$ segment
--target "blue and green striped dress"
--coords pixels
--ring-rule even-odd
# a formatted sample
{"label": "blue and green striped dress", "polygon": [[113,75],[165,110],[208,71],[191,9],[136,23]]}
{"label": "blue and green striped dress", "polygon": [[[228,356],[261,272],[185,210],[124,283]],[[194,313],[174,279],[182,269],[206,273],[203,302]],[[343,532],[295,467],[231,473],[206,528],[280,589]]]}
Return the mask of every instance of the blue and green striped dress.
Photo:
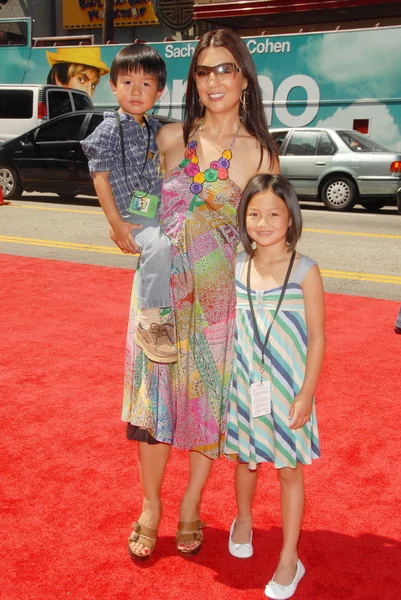
{"label": "blue and green striped dress", "polygon": [[[261,350],[254,332],[246,286],[241,282],[242,274],[247,257],[244,251],[236,257],[236,292],[237,296],[233,375],[228,412],[226,442],[224,451],[227,457],[249,464],[249,469],[255,469],[260,463],[272,462],[276,468],[295,467],[297,462],[308,464],[320,456],[317,424],[314,400],[311,418],[306,425],[294,431],[289,428],[288,412],[293,401],[302,386],[306,368],[307,336],[304,301],[301,282],[315,261],[302,255],[290,277],[281,307],[273,325],[265,354],[265,364],[272,381],[272,410],[269,415],[253,418],[251,408],[250,384],[260,381]],[[260,337],[263,341],[274,314],[282,287],[269,290],[251,290],[252,298]]]}

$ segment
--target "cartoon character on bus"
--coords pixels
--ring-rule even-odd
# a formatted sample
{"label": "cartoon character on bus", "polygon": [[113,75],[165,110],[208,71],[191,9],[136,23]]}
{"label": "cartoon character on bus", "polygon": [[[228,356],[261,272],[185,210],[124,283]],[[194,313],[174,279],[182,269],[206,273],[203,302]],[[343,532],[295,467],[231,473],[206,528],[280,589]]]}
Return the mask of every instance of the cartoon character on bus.
{"label": "cartoon character on bus", "polygon": [[77,89],[84,91],[92,98],[101,77],[107,74],[110,71],[106,64],[102,61],[99,47],[65,47],[56,49],[56,52],[46,51],[46,55],[51,68],[47,78],[47,83]]}

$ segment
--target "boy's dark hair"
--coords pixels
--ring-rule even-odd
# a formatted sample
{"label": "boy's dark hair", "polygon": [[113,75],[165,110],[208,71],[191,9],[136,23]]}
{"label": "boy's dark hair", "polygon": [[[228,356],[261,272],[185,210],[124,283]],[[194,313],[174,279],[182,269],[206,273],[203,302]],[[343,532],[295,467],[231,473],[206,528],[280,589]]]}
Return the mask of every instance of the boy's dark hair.
{"label": "boy's dark hair", "polygon": [[270,166],[273,166],[274,162],[279,157],[276,142],[269,132],[262,101],[262,96],[253,59],[245,43],[237,33],[227,28],[205,33],[201,38],[195,50],[189,70],[186,94],[186,101],[183,132],[186,145],[198,119],[202,117],[205,111],[200,100],[194,76],[200,53],[207,48],[225,48],[230,51],[248,84],[245,92],[247,111],[240,104],[239,115],[247,131],[259,141],[261,148],[259,167],[262,163],[264,150],[268,151],[270,158]]}
{"label": "boy's dark hair", "polygon": [[158,52],[150,45],[142,43],[134,43],[125,47],[117,53],[112,62],[110,70],[110,78],[113,84],[117,85],[117,79],[119,74],[135,73],[142,71],[144,74],[153,76],[157,78],[159,91],[163,90],[166,84],[166,66],[164,61]]}
{"label": "boy's dark hair", "polygon": [[247,210],[250,202],[255,195],[270,191],[283,200],[287,207],[291,221],[286,235],[289,251],[294,250],[302,232],[302,216],[297,196],[293,187],[287,179],[281,175],[259,174],[250,179],[243,193],[240,203],[238,213],[238,224],[241,242],[248,255],[252,256],[254,252],[252,245],[253,240],[249,237],[246,227]]}

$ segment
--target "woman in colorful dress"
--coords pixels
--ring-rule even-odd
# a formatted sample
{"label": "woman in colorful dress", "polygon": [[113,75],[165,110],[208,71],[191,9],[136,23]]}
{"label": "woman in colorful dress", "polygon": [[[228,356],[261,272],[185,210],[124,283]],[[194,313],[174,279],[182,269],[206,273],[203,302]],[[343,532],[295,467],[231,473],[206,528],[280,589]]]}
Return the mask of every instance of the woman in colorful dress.
{"label": "woman in colorful dress", "polygon": [[228,29],[204,34],[196,49],[189,70],[184,123],[167,124],[158,135],[161,165],[166,172],[162,190],[160,215],[164,230],[172,243],[172,270],[171,289],[173,312],[165,317],[166,324],[175,324],[178,361],[171,365],[152,363],[134,343],[133,336],[137,322],[135,283],[133,289],[126,360],[126,375],[123,420],[128,422],[128,438],[138,441],[139,468],[143,494],[143,510],[128,541],[130,557],[139,560],[149,558],[153,551],[162,510],[160,495],[161,485],[171,446],[189,451],[190,471],[188,484],[181,503],[176,539],[177,551],[187,557],[198,552],[202,545],[204,524],[200,519],[200,507],[203,489],[215,460],[224,446],[227,408],[233,355],[233,336],[236,298],[232,262],[239,239],[236,214],[242,192],[248,180],[257,173],[279,173],[277,149],[268,130],[254,63],[246,46],[238,35]]}

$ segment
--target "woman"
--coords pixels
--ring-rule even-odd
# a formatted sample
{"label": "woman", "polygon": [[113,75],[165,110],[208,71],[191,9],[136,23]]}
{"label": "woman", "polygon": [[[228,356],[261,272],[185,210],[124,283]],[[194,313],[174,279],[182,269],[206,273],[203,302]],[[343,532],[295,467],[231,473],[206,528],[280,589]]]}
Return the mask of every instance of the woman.
{"label": "woman", "polygon": [[205,33],[196,48],[189,71],[184,123],[167,124],[158,135],[161,162],[166,174],[163,185],[160,214],[164,229],[172,244],[172,302],[174,309],[178,362],[169,366],[152,364],[132,342],[136,321],[134,283],[133,304],[128,335],[126,386],[123,419],[128,422],[128,437],[139,441],[139,467],[144,499],[142,512],[129,539],[129,553],[135,559],[149,558],[154,548],[161,511],[160,489],[171,445],[190,451],[190,474],[187,488],[181,503],[176,542],[178,552],[186,557],[199,551],[203,540],[200,506],[202,493],[213,463],[224,443],[227,404],[231,372],[235,298],[234,279],[231,264],[238,240],[236,213],[242,190],[250,178],[258,172],[279,173],[276,145],[268,130],[254,64],[247,48],[239,36],[228,30]]}

